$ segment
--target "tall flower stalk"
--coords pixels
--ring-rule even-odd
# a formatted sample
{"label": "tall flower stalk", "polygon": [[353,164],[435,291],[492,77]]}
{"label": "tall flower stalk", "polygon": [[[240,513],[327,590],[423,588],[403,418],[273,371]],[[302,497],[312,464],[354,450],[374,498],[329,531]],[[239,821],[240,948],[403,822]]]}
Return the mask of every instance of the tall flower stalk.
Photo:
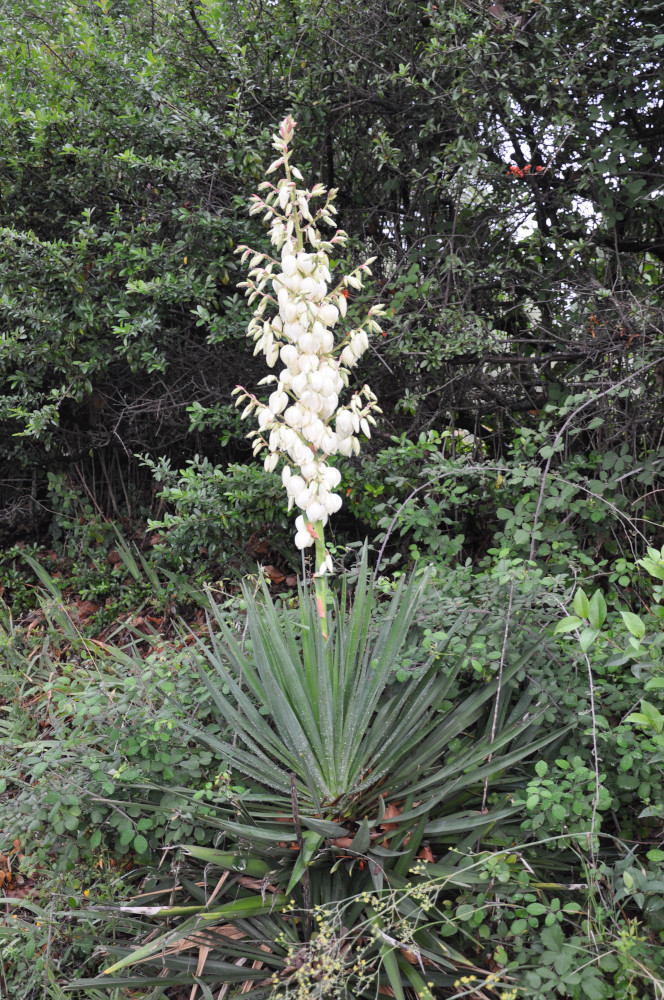
{"label": "tall flower stalk", "polygon": [[270,374],[259,383],[274,386],[266,404],[241,386],[236,387],[237,403],[245,402],[242,419],[256,410],[259,428],[250,432],[255,456],[266,450],[264,469],[272,472],[283,460],[282,481],[287,492],[289,511],[294,505],[302,511],[296,519],[295,545],[301,549],[315,546],[315,592],[323,633],[327,638],[327,577],[334,567],[324,539],[327,519],[343,505],[337,490],[342,475],[327,459],[336,454],[348,456],[360,454],[360,433],[370,437],[374,411],[379,412],[376,398],[367,385],[354,393],[346,405],[340,405],[340,393],[349,386],[351,371],[369,346],[369,333],[381,331],[377,318],[386,307],[373,305],[363,324],[335,337],[334,328],[346,317],[348,289],[360,289],[374,257],[350,272],[332,287],[329,254],[349,240],[346,233],[338,229],[328,241],[322,238],[318,225],[334,226],[336,190],[317,184],[310,190],[297,185],[304,177],[290,161],[290,148],[296,124],[290,115],[282,121],[273,143],[279,157],[267,168],[266,175],[282,170],[284,176],[275,183],[268,179],[258,186],[263,195],[251,195],[249,213],[264,213],[276,257],[240,245],[243,263],[250,258],[249,279],[243,283],[249,303],[258,302],[246,333],[255,341],[254,355],[263,352],[270,369],[282,362],[280,374]]}

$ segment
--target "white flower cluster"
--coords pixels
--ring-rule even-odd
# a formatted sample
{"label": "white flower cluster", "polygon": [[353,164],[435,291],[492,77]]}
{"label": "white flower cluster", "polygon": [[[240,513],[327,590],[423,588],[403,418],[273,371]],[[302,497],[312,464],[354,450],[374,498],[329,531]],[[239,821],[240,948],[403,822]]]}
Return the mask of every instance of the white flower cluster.
{"label": "white flower cluster", "polygon": [[[294,505],[304,512],[296,520],[296,544],[300,549],[314,544],[330,515],[341,508],[341,497],[333,492],[340,484],[340,472],[326,461],[329,456],[360,454],[359,432],[369,437],[377,399],[366,385],[343,408],[339,403],[340,392],[349,384],[350,370],[369,347],[368,332],[381,330],[375,318],[385,307],[373,306],[364,324],[336,341],[333,330],[340,318],[346,318],[348,288],[362,288],[362,274],[370,274],[369,261],[346,276],[331,290],[329,253],[348,239],[340,230],[328,241],[322,239],[316,223],[333,224],[335,189],[330,190],[323,205],[314,211],[311,202],[327,194],[320,183],[310,190],[298,189],[301,172],[289,163],[289,147],[295,125],[290,116],[283,121],[273,143],[280,156],[268,169],[268,174],[283,166],[286,176],[273,185],[269,180],[260,185],[266,197],[252,196],[250,214],[264,213],[265,220],[270,222],[271,240],[279,259],[241,247],[243,262],[251,256],[249,278],[244,284],[250,302],[260,300],[247,331],[256,342],[254,354],[263,352],[270,368],[280,361],[284,366],[277,375],[270,375],[261,381],[275,385],[266,405],[239,386],[240,400],[249,400],[241,417],[258,410],[258,430],[251,433],[255,455],[266,447],[265,470],[274,470],[282,457],[287,461],[281,476],[289,498],[289,510]],[[265,318],[269,309],[277,309],[272,318]],[[326,565],[317,569],[324,573],[330,562],[326,556]]]}

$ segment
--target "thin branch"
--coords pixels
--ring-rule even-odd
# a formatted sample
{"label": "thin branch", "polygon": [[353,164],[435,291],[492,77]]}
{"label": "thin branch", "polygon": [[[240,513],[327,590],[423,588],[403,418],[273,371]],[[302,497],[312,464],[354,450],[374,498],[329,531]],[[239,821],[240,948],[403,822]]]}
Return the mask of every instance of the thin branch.
{"label": "thin branch", "polygon": [[[304,914],[303,920],[305,937],[308,941],[311,936],[312,930],[311,897],[311,888],[309,870],[305,866],[302,878],[303,892]],[[304,847],[304,841],[302,833],[297,796],[296,777],[295,773],[291,772],[290,778],[291,794],[291,798],[296,838],[300,851],[300,856],[303,857]]]}
{"label": "thin branch", "polygon": [[534,559],[536,539],[535,535],[545,494],[547,478],[557,443],[559,442],[578,414],[593,403],[610,394],[636,377],[640,376],[660,363],[660,359],[658,359],[630,374],[626,377],[600,393],[594,395],[579,406],[570,414],[559,430],[551,445],[552,453],[546,461],[542,475],[542,481],[535,512],[531,534],[530,561]]}

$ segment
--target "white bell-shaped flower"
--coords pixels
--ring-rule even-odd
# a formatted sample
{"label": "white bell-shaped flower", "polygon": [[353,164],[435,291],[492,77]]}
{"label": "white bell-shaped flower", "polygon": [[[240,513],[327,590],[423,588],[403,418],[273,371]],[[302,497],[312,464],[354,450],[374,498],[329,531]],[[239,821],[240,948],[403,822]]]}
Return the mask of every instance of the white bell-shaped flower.
{"label": "white bell-shaped flower", "polygon": [[282,256],[281,266],[283,274],[287,277],[291,276],[297,269],[297,261],[295,256],[290,253],[287,253]]}
{"label": "white bell-shaped flower", "polygon": [[261,409],[258,415],[258,424],[260,429],[263,430],[267,429],[273,425],[275,420],[275,414],[267,407],[262,409]]}
{"label": "white bell-shaped flower", "polygon": [[339,511],[342,505],[342,498],[337,494],[328,494],[325,500],[325,508],[329,516]]}
{"label": "white bell-shaped flower", "polygon": [[335,423],[337,434],[340,438],[345,438],[350,436],[353,431],[353,422],[351,414],[346,408],[337,412]]}
{"label": "white bell-shaped flower", "polygon": [[331,303],[327,302],[322,305],[319,312],[320,321],[327,326],[334,326],[338,319],[339,315],[338,309]]}
{"label": "white bell-shaped flower", "polygon": [[280,414],[286,407],[288,403],[288,397],[286,393],[280,390],[277,390],[270,395],[268,402],[270,410],[275,414]]}
{"label": "white bell-shaped flower", "polygon": [[303,275],[307,276],[311,274],[315,267],[315,259],[314,255],[302,252],[297,254],[297,265],[298,269]]}
{"label": "white bell-shaped flower", "polygon": [[328,517],[325,507],[319,501],[314,501],[307,506],[305,511],[307,520],[312,523],[320,521],[326,522]]}
{"label": "white bell-shaped flower", "polygon": [[299,353],[296,347],[292,344],[286,344],[280,348],[280,356],[283,363],[290,367],[295,365],[299,358]]}
{"label": "white bell-shaped flower", "polygon": [[322,479],[327,489],[332,490],[336,488],[341,483],[341,473],[335,466],[326,466],[322,472]]}
{"label": "white bell-shaped flower", "polygon": [[304,549],[314,544],[315,540],[313,536],[308,530],[305,524],[304,518],[300,515],[296,519],[295,523],[296,527],[295,542],[296,547],[300,549]]}

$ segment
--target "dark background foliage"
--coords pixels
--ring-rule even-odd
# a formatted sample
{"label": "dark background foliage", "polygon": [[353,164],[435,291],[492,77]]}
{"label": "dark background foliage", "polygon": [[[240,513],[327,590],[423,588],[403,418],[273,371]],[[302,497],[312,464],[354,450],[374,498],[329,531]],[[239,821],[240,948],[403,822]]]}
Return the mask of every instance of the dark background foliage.
{"label": "dark background foliage", "polygon": [[[472,4],[256,2],[70,4],[30,2],[3,7],[2,191],[0,410],[1,520],[9,540],[48,532],[59,489],[81,497],[103,517],[163,515],[143,454],[181,468],[196,455],[215,465],[251,461],[228,394],[237,381],[253,387],[264,372],[243,338],[249,312],[236,288],[244,276],[232,251],[237,242],[262,243],[261,223],[247,219],[246,201],[266,165],[269,132],[288,111],[298,120],[297,155],[308,176],[339,188],[340,225],[352,235],[351,255],[378,254],[374,282],[354,305],[379,298],[389,304],[389,320],[361,374],[376,391],[385,413],[376,441],[363,452],[372,463],[395,436],[463,429],[471,433],[468,461],[477,468],[502,462],[502,477],[524,465],[568,475],[571,462],[578,482],[619,480],[599,491],[633,518],[661,522],[660,494],[653,485],[662,453],[662,150],[664,123],[660,94],[663,4],[543,2],[485,6]],[[499,525],[498,507],[515,508],[524,495],[522,480],[506,503],[478,488],[469,486],[463,555],[476,558]],[[606,546],[610,539],[576,512],[570,522],[581,545]],[[524,519],[531,557],[542,510]],[[363,530],[377,530],[374,514],[355,508]]]}

